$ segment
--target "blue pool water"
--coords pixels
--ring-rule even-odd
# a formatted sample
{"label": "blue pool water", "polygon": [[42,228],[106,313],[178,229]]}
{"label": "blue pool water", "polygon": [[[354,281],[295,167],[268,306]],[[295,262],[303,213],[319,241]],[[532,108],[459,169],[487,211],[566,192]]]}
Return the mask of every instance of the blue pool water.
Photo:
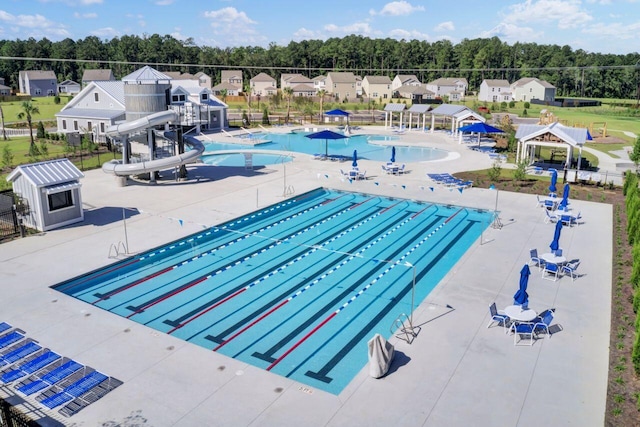
{"label": "blue pool water", "polygon": [[[225,150],[252,149],[293,151],[308,154],[325,153],[325,140],[317,140],[305,138],[310,132],[297,132],[287,133],[255,133],[250,138],[271,141],[255,145],[228,144],[220,143],[205,143],[206,150],[202,158],[204,163],[226,166],[244,166],[244,156],[240,154],[215,155],[214,151]],[[391,145],[380,145],[381,142],[392,143],[399,140],[397,136],[372,135],[353,135],[348,138],[340,140],[331,140],[327,142],[329,154],[351,157],[356,149],[359,158],[384,162],[388,161],[391,156]],[[448,151],[427,147],[410,147],[396,145],[396,159],[399,163],[437,160],[447,157]],[[290,158],[275,155],[255,154],[253,158],[253,166],[261,166],[289,161]]]}
{"label": "blue pool water", "polygon": [[415,273],[415,305],[424,299],[490,223],[490,213],[465,208],[321,189],[317,189],[228,222],[56,285],[54,289],[157,330],[333,394],[338,394],[367,363],[367,341],[378,333],[389,339],[391,326],[401,313],[411,313],[411,295]]}

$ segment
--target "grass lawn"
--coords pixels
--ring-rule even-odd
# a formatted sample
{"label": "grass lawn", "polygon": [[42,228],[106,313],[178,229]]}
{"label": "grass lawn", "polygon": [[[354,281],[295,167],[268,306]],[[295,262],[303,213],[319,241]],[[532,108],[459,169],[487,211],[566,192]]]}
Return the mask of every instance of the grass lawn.
{"label": "grass lawn", "polygon": [[[55,114],[59,112],[64,105],[68,102],[69,97],[60,97],[60,104],[55,104],[54,101],[55,97],[38,97],[31,100],[32,104],[39,109],[40,113],[32,116],[32,121],[49,120],[55,120]],[[5,122],[7,124],[24,121],[18,120],[18,114],[22,111],[21,108],[22,101],[13,101],[9,102],[4,102],[0,103],[2,108]]]}

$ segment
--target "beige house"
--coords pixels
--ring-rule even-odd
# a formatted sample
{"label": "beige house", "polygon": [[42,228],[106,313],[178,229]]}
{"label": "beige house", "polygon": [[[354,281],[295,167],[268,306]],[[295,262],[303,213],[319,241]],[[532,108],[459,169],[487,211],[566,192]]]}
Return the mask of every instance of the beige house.
{"label": "beige house", "polygon": [[326,84],[326,88],[325,90],[339,100],[350,99],[357,97],[357,80],[355,75],[351,72],[329,72],[327,75]]}
{"label": "beige house", "polygon": [[314,83],[314,88],[316,89],[316,93],[320,91],[321,90],[325,90],[326,92],[326,81],[327,77],[323,75],[318,75],[320,76],[317,76],[312,79]]}
{"label": "beige house", "polygon": [[514,101],[530,101],[534,99],[552,102],[555,100],[556,92],[555,86],[543,80],[535,78],[521,78],[512,84],[510,88]]}
{"label": "beige house", "polygon": [[198,81],[199,82],[199,86],[202,87],[206,88],[210,90],[212,89],[212,80],[210,76],[203,72],[199,72],[194,75],[194,76]]}
{"label": "beige house", "polygon": [[281,76],[281,84],[280,88],[283,89],[288,87],[293,88],[300,85],[305,85],[309,86],[313,88],[314,86],[314,81],[300,74],[291,74],[283,73]]}
{"label": "beige house", "polygon": [[277,90],[277,83],[276,79],[269,75],[265,73],[261,72],[250,80],[251,95],[264,96],[270,96],[276,94]]}
{"label": "beige house", "polygon": [[423,86],[419,79],[414,75],[403,75],[397,74],[393,80],[391,87],[394,94],[400,87],[405,86]]}
{"label": "beige house", "polygon": [[440,78],[426,83],[426,89],[434,93],[436,97],[448,96],[450,100],[463,100],[469,85],[466,78]]}
{"label": "beige house", "polygon": [[292,87],[294,97],[311,97],[315,95],[316,93],[315,89],[313,85],[307,84],[299,84]]}
{"label": "beige house", "polygon": [[239,96],[241,91],[239,87],[230,83],[226,82],[222,82],[211,89],[213,94],[217,96],[222,95],[222,90],[226,91],[226,96]]}
{"label": "beige house", "polygon": [[227,83],[237,88],[237,92],[242,92],[243,88],[243,74],[241,70],[221,70],[221,84]]}
{"label": "beige house", "polygon": [[490,102],[509,102],[513,99],[510,85],[507,80],[497,79],[486,79],[481,83],[478,98],[479,101]]}
{"label": "beige house", "polygon": [[375,99],[382,99],[384,100],[392,98],[392,83],[391,79],[387,76],[365,76],[362,83],[363,93],[366,96]]}

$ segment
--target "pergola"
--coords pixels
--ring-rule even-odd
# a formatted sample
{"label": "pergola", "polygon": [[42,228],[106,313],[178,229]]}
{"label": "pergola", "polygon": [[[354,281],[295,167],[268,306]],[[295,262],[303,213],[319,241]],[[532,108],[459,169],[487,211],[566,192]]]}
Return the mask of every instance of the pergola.
{"label": "pergola", "polygon": [[385,117],[385,130],[393,126],[393,113],[399,113],[399,127],[402,128],[403,120],[403,113],[406,107],[406,105],[402,103],[389,103],[384,107]]}
{"label": "pergola", "polygon": [[486,119],[481,115],[472,110],[467,109],[454,114],[454,122],[456,125],[452,135],[458,135],[460,145],[462,142],[463,133],[459,131],[459,128],[468,125],[476,123],[485,123]]}
{"label": "pergola", "polygon": [[409,121],[408,126],[410,130],[413,126],[413,115],[416,114],[417,118],[417,127],[420,128],[420,120],[422,117],[422,130],[424,131],[426,128],[427,114],[432,108],[430,104],[414,104],[408,109],[409,115]]}
{"label": "pergola", "polygon": [[566,155],[565,168],[569,170],[576,148],[578,151],[578,156],[577,169],[580,170],[582,148],[586,141],[591,139],[590,135],[587,129],[581,128],[568,127],[556,122],[549,125],[537,125],[525,124],[519,126],[515,135],[518,142],[516,157],[516,163],[522,161],[526,161],[530,164],[534,162],[536,147],[544,146],[567,151]]}
{"label": "pergola", "polygon": [[460,115],[466,112],[474,113],[472,110],[465,106],[461,105],[446,104],[442,104],[437,107],[431,111],[431,128],[430,130],[433,134],[435,125],[435,116],[443,116],[447,119],[451,120],[451,133],[454,134],[459,126],[459,121],[456,115]]}

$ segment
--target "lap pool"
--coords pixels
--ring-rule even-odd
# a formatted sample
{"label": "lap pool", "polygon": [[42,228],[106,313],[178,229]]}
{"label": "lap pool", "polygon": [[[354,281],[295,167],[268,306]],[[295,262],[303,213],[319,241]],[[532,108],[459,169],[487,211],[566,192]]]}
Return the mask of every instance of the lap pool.
{"label": "lap pool", "polygon": [[391,326],[401,313],[411,313],[411,295],[415,273],[415,304],[422,302],[491,222],[491,213],[466,208],[322,189],[317,189],[102,268],[53,286],[56,290],[149,327],[318,389],[338,395],[367,363],[367,342],[376,332],[389,339]]}

